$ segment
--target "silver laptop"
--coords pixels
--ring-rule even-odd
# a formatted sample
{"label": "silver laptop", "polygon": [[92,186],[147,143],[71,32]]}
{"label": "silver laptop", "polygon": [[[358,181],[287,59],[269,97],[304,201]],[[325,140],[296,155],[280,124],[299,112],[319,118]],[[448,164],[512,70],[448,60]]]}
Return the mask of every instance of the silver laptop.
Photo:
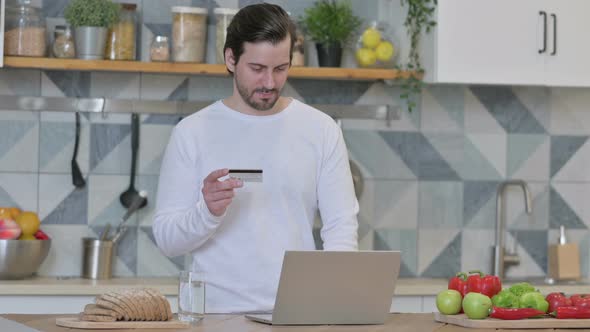
{"label": "silver laptop", "polygon": [[255,315],[251,314],[245,316],[251,320],[274,325],[315,325],[338,324],[384,324],[390,309],[396,281],[399,273],[401,257],[399,251],[360,251],[356,252],[320,251],[286,251],[284,257],[274,309],[272,314]]}

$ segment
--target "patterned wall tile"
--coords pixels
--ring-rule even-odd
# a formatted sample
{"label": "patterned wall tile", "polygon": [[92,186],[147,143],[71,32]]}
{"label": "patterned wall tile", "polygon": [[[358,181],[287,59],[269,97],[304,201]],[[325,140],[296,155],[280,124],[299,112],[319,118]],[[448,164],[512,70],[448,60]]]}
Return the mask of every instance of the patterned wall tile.
{"label": "patterned wall tile", "polygon": [[155,243],[152,232],[151,227],[141,227],[138,236],[137,274],[140,276],[178,276],[179,271],[184,269],[184,257],[169,258],[163,255]]}
{"label": "patterned wall tile", "polygon": [[551,134],[556,135],[590,135],[590,115],[588,112],[588,105],[590,102],[590,96],[587,95],[587,89],[575,88],[550,88],[550,100],[549,100],[551,124],[550,129]]}
{"label": "patterned wall tile", "polygon": [[395,132],[380,132],[380,134],[395,153],[400,157],[419,179],[430,180],[458,180],[459,178],[457,174],[440,155],[436,150],[426,139],[421,133]]}
{"label": "patterned wall tile", "polygon": [[40,174],[39,179],[39,216],[44,224],[79,224],[88,225],[88,186],[81,188],[77,188],[72,185],[71,175],[44,174]]}
{"label": "patterned wall tile", "polygon": [[183,75],[164,75],[142,74],[141,81],[140,98],[143,100],[168,100],[171,95],[183,84],[187,78]]}
{"label": "patterned wall tile", "polygon": [[[156,124],[142,123],[140,131],[140,140],[138,156],[138,161],[137,174],[147,174],[158,175],[161,166],[162,158],[169,140],[174,124]],[[177,116],[165,116],[170,120],[176,122],[178,118]],[[144,116],[143,118],[149,118]]]}
{"label": "patterned wall tile", "polygon": [[4,137],[0,141],[0,171],[29,172],[38,172],[39,168],[39,114],[35,112],[12,111],[8,112],[3,112],[3,116],[0,120],[0,131]]}
{"label": "patterned wall tile", "polygon": [[545,134],[545,129],[513,92],[510,87],[495,87],[473,86],[471,90],[503,128],[509,133],[530,133]]}
{"label": "patterned wall tile", "polygon": [[518,229],[523,230],[548,230],[550,223],[549,213],[550,201],[550,189],[547,182],[528,182],[528,186],[531,194],[532,214],[527,214],[523,206],[524,202],[523,193],[517,189],[516,192],[512,191],[508,192],[506,197],[507,221],[508,228],[512,230]]}
{"label": "patterned wall tile", "polygon": [[496,195],[499,182],[495,181],[463,181],[463,224],[466,228],[473,229],[494,229],[495,225],[496,211]]}
{"label": "patterned wall tile", "polygon": [[507,176],[511,178],[518,178],[528,180],[546,181],[549,179],[550,149],[550,137],[546,135],[514,134],[509,134],[508,139]]}
{"label": "patterned wall tile", "polygon": [[82,238],[87,237],[93,237],[96,235],[85,225],[42,225],[42,229],[52,238],[51,247],[48,255],[38,271],[38,275],[49,276],[70,276],[77,277],[81,276],[83,251]]}
{"label": "patterned wall tile", "polygon": [[[128,121],[126,124],[96,123],[92,123],[90,129],[90,169],[93,174],[129,174],[131,167],[131,154],[130,123],[131,115],[126,115]],[[141,137],[141,127],[139,136]]]}
{"label": "patterned wall tile", "polygon": [[430,86],[422,93],[422,118],[421,129],[423,132],[450,133],[462,133],[464,129],[464,112],[465,108],[464,99],[464,88],[461,86]]}
{"label": "patterned wall tile", "polygon": [[590,193],[590,185],[587,183],[570,183],[552,182],[550,193],[550,217],[551,215],[550,227],[555,229],[562,225],[568,228],[577,228],[581,229],[590,227],[590,208],[587,203],[587,198]]}
{"label": "patterned wall tile", "polygon": [[518,244],[517,252],[521,259],[521,264],[506,271],[507,276],[517,276],[521,277],[532,276],[542,276],[546,274],[547,270],[547,252],[548,246],[547,242],[548,232],[547,230],[520,230],[516,231],[511,231],[512,238],[515,238]]}
{"label": "patterned wall tile", "polygon": [[41,71],[37,70],[11,69],[4,68],[0,70],[0,94],[3,95],[36,96],[41,96],[41,85],[39,79]]}
{"label": "patterned wall tile", "polygon": [[498,122],[487,109],[484,105],[470,89],[465,89],[465,93],[464,97],[465,103],[464,122],[465,128],[465,132],[471,134],[496,134],[494,135],[506,134],[506,132],[502,126]]}
{"label": "patterned wall tile", "polygon": [[463,249],[461,252],[461,266],[460,271],[480,270],[485,273],[492,273],[492,263],[493,257],[492,252],[495,239],[495,231],[490,229],[464,229],[461,233],[461,248]]}
{"label": "patterned wall tile", "polygon": [[370,178],[399,179],[416,179],[416,176],[399,155],[393,152],[382,136],[375,132],[364,130],[347,130],[345,129],[343,133],[351,156],[360,163],[367,172],[366,176]]}
{"label": "patterned wall tile", "polygon": [[[40,134],[39,165],[40,171],[46,173],[71,173],[71,162],[73,155],[75,140],[75,114],[68,112],[41,112],[40,117]],[[80,114],[80,138],[77,156],[76,160],[83,174],[86,176],[89,169],[89,153],[90,131],[89,121],[84,114]]]}
{"label": "patterned wall tile", "polygon": [[586,175],[586,171],[590,162],[590,145],[587,144],[588,136],[552,136],[551,139],[550,159],[551,175],[554,179],[564,181],[578,181],[582,180],[589,181],[590,177]]}
{"label": "patterned wall tile", "polygon": [[551,88],[535,86],[515,86],[511,89],[518,99],[543,127],[549,133],[551,126]]}
{"label": "patterned wall tile", "polygon": [[419,190],[418,197],[420,207],[418,221],[419,228],[442,228],[453,229],[463,226],[462,214],[463,208],[463,187],[461,182],[455,182],[435,181],[437,182],[420,181],[418,185]]}
{"label": "patterned wall tile", "polygon": [[418,225],[419,187],[415,181],[394,181],[382,180],[375,183],[374,212],[374,218],[369,222],[374,229],[388,229],[392,228],[399,229],[416,229]]}
{"label": "patterned wall tile", "polygon": [[90,77],[91,83],[91,89],[88,97],[95,98],[124,99],[140,99],[140,74],[132,73],[93,72]]}
{"label": "patterned wall tile", "polygon": [[209,77],[205,80],[201,78],[192,76],[190,79],[188,97],[189,100],[200,101],[214,101],[226,98],[233,93],[233,80],[228,77]]}
{"label": "patterned wall tile", "polygon": [[463,179],[474,180],[496,180],[504,178],[506,173],[506,152],[507,146],[506,139],[506,135],[500,134],[468,134],[465,139],[464,146],[464,158],[465,162],[460,173]]}
{"label": "patterned wall tile", "polygon": [[418,269],[420,277],[441,278],[447,278],[456,274],[461,269],[462,236],[459,229],[436,229],[420,228],[418,231]]}
{"label": "patterned wall tile", "polygon": [[[126,211],[120,202],[120,194],[127,190],[129,182],[129,177],[120,175],[90,175],[87,183],[89,187],[88,200],[88,224],[92,226],[105,225],[110,222],[112,226],[118,223]],[[128,224],[136,224],[136,216],[131,216]]]}
{"label": "patterned wall tile", "polygon": [[412,277],[417,276],[417,259],[416,255],[417,239],[417,235],[416,230],[382,229],[375,231],[374,248],[376,250],[401,250],[402,262],[400,269],[400,277]]}
{"label": "patterned wall tile", "polygon": [[25,211],[38,211],[38,188],[39,176],[35,173],[0,173],[0,206],[15,206]]}
{"label": "patterned wall tile", "polygon": [[90,96],[91,76],[91,72],[65,71],[53,71],[47,70],[42,72],[41,87],[42,96],[55,97],[72,97],[87,98]]}

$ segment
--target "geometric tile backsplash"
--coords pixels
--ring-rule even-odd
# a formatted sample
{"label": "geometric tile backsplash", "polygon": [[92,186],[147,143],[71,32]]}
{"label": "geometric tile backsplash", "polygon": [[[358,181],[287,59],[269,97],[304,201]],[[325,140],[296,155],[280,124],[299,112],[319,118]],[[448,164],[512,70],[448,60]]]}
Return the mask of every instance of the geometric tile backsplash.
{"label": "geometric tile backsplash", "polygon": [[[530,87],[436,85],[425,88],[418,107],[411,114],[404,110],[389,127],[383,120],[343,120],[343,126],[350,157],[360,164],[365,184],[360,200],[359,239],[361,249],[402,250],[402,277],[448,277],[457,271],[478,268],[489,272],[491,264],[491,247],[495,239],[496,189],[506,179],[523,179],[529,184],[533,200],[533,214],[527,215],[519,188],[508,188],[506,197],[507,245],[519,253],[521,264],[508,270],[507,276],[543,276],[547,271],[547,245],[556,241],[560,225],[565,225],[569,239],[580,244],[582,273],[590,277],[590,211],[587,200],[590,195],[590,95],[586,89]],[[106,223],[118,221],[125,211],[119,202],[119,195],[130,185],[130,114],[82,114],[81,140],[77,159],[88,185],[78,190],[71,184],[70,163],[74,144],[75,116],[71,113],[0,110],[0,206],[13,205],[38,212],[44,229],[54,238],[52,250],[38,274],[54,276],[76,276],[80,274],[81,237],[97,235]],[[155,100],[214,100],[228,95],[232,88],[231,79],[196,76],[123,73],[73,72],[1,69],[0,74],[0,95],[91,97]],[[181,119],[174,115],[142,115],[136,187],[149,191],[149,204],[132,218],[133,227],[120,242],[114,274],[118,276],[174,276],[183,266],[183,257],[165,258],[155,246],[151,228],[160,162],[172,128]],[[399,104],[398,87],[377,83],[291,79],[283,93],[313,104]],[[184,5],[240,7],[252,1],[142,0],[137,2],[143,5],[142,49],[149,33],[167,31],[170,21],[158,16],[158,6]],[[50,7],[45,0],[42,6],[47,15],[59,18],[66,1],[53,1]],[[292,13],[299,14],[307,1],[290,2]],[[215,53],[209,46],[208,59]]]}
{"label": "geometric tile backsplash", "polygon": [[[361,164],[365,185],[361,200],[359,238],[361,248],[379,250],[398,249],[403,251],[402,276],[446,277],[461,269],[479,268],[489,271],[495,233],[496,189],[502,180],[519,178],[527,181],[533,194],[533,215],[526,215],[521,193],[515,188],[508,188],[506,217],[508,225],[507,245],[519,253],[521,264],[508,270],[508,276],[544,275],[547,268],[547,244],[556,241],[558,227],[565,224],[570,240],[580,243],[583,273],[589,275],[590,213],[585,198],[590,196],[590,143],[590,117],[585,113],[587,101],[583,90],[527,87],[430,86],[424,92],[419,106],[413,113],[401,112],[401,118],[388,127],[384,122],[373,120],[344,120],[344,133],[351,158]],[[83,114],[78,162],[87,180],[87,186],[77,190],[71,183],[70,162],[74,139],[74,113],[4,111],[0,112],[0,129],[4,136],[0,143],[0,205],[15,205],[38,212],[45,228],[55,239],[50,256],[39,272],[43,275],[79,275],[82,236],[95,236],[106,223],[116,221],[124,212],[118,197],[128,187],[130,164],[130,115],[126,114]],[[119,276],[152,276],[175,275],[183,265],[183,257],[165,258],[155,246],[150,226],[161,158],[171,130],[180,118],[175,115],[142,115],[137,186],[150,192],[150,204],[133,218],[135,227],[121,242],[117,257],[115,274]],[[231,79],[157,75],[117,74],[117,80],[111,80],[108,73],[86,73],[88,96],[131,99],[169,99],[170,95],[185,96],[184,100],[211,100],[209,90],[191,88],[212,82],[217,99],[231,91]],[[360,104],[381,103],[386,98],[396,101],[397,89],[381,83],[293,80],[284,91],[311,103],[335,103],[337,91],[345,91],[347,102]],[[79,82],[80,76],[67,72],[18,71],[0,70],[1,94],[27,94],[22,86],[31,85],[31,95],[66,96]],[[21,75],[30,79],[19,83]],[[36,76],[38,85],[29,80]]]}

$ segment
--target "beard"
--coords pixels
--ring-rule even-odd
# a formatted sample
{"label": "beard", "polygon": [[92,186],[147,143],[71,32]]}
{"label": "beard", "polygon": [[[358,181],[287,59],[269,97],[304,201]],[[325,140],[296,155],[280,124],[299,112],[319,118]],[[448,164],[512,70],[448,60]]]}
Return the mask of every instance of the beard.
{"label": "beard", "polygon": [[[236,73],[234,73],[237,89],[243,101],[248,105],[254,109],[260,111],[267,111],[272,109],[278,100],[280,94],[280,90],[276,89],[257,88],[253,90],[249,90],[246,86],[241,85],[240,81]],[[256,100],[255,93],[271,93],[270,97]]]}

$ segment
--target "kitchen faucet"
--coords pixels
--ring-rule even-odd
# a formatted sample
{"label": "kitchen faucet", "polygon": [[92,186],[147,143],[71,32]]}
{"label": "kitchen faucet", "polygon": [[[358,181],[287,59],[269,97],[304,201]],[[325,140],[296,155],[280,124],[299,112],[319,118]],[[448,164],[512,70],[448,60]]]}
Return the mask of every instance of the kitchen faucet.
{"label": "kitchen faucet", "polygon": [[517,265],[521,262],[515,251],[507,253],[505,249],[505,242],[504,233],[506,226],[504,215],[503,203],[504,199],[504,193],[507,186],[518,186],[522,188],[524,195],[526,213],[530,215],[532,212],[532,204],[530,191],[525,181],[521,180],[509,180],[501,183],[500,184],[497,190],[496,204],[497,202],[496,219],[495,246],[493,248],[493,266],[492,273],[502,279],[504,278],[505,267],[512,265]]}

